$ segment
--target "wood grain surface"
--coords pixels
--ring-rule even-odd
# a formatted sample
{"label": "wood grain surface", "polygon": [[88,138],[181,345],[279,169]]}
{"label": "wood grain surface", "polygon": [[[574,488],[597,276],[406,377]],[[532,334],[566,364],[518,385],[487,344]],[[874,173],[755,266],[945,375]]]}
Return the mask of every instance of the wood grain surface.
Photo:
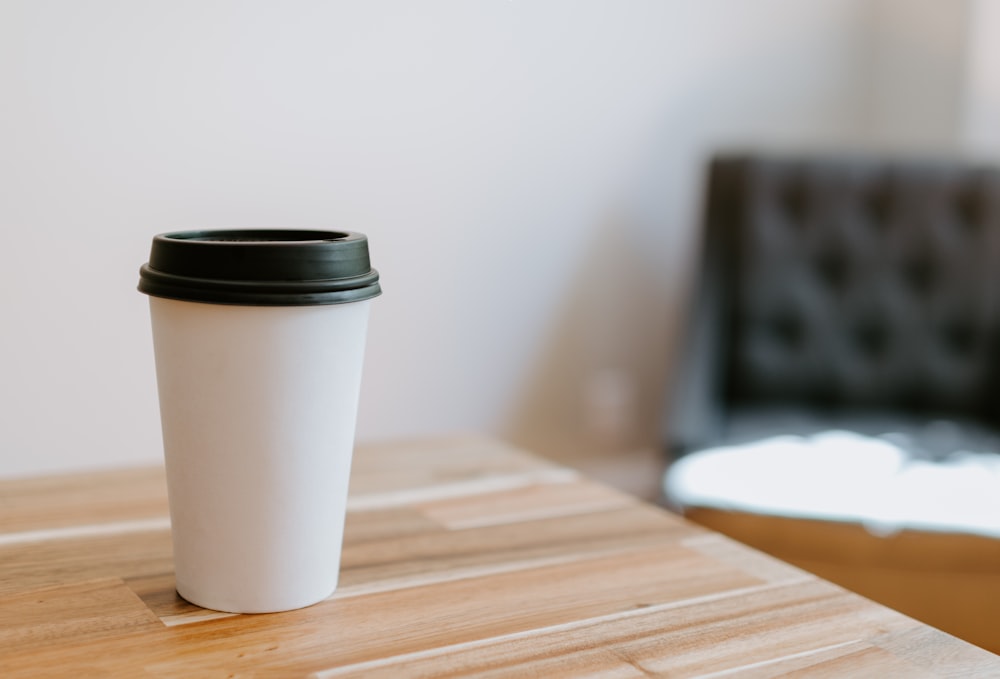
{"label": "wood grain surface", "polygon": [[1000,540],[969,534],[907,530],[885,535],[874,534],[860,524],[762,515],[742,512],[692,507],[686,515],[700,524],[727,535],[993,652],[1000,652]]}
{"label": "wood grain surface", "polygon": [[264,615],[235,615],[196,608],[175,595],[163,470],[155,469],[0,482],[0,677],[289,677],[534,676],[551,677],[1000,676],[998,657],[745,546],[550,463],[484,438],[464,437],[363,446],[355,453],[340,588],[327,600],[302,610]]}

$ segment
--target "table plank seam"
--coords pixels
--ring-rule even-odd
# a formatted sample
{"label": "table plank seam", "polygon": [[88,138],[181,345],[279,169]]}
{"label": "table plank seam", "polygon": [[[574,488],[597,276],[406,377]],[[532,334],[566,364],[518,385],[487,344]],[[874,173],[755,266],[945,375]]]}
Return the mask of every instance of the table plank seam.
{"label": "table plank seam", "polygon": [[796,659],[802,658],[848,647],[853,645],[857,645],[863,648],[869,648],[871,645],[860,639],[848,641],[807,650],[779,657],[704,674],[696,675],[691,679],[715,679],[742,673],[755,669],[766,667]]}
{"label": "table plank seam", "polygon": [[346,507],[349,512],[360,512],[404,507],[432,501],[482,495],[488,493],[502,492],[535,485],[554,485],[576,482],[582,478],[580,474],[574,470],[561,468],[552,468],[517,474],[484,477],[417,488],[349,496]]}
{"label": "table plank seam", "polygon": [[0,547],[65,539],[97,537],[152,531],[169,530],[170,526],[170,519],[166,516],[137,520],[92,524],[0,534]]}
{"label": "table plank seam", "polygon": [[450,530],[464,530],[522,523],[540,520],[597,513],[639,503],[639,500],[632,498],[621,498],[616,496],[603,501],[584,503],[555,508],[548,508],[531,511],[516,512],[466,520],[448,521],[444,523],[445,527]]}
{"label": "table plank seam", "polygon": [[776,589],[814,581],[812,577],[805,576],[780,582],[766,583],[658,604],[541,627],[413,652],[321,670],[310,675],[310,679],[326,679],[347,673],[376,669],[410,661],[424,659],[455,652],[478,648],[489,645],[537,637],[541,635],[579,629],[607,622],[639,617],[671,610],[695,606],[741,596],[751,595]]}

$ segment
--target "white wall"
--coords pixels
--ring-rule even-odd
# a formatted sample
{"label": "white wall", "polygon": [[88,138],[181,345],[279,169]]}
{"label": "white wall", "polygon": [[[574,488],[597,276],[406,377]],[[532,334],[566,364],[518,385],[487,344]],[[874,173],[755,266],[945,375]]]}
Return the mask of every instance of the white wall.
{"label": "white wall", "polygon": [[971,0],[969,12],[969,37],[966,50],[967,68],[962,103],[963,124],[962,128],[961,149],[971,156],[996,163],[1000,158],[1000,4],[991,0]]}
{"label": "white wall", "polygon": [[963,99],[967,84],[969,32],[976,28],[969,0],[869,0],[869,17],[866,23],[867,65],[861,76],[865,85],[863,124],[875,149],[896,153],[953,154],[959,150],[963,124]]}
{"label": "white wall", "polygon": [[865,137],[864,41],[871,13],[863,0],[655,0],[541,0],[298,2],[6,0],[0,14],[0,476],[158,460],[160,445],[146,299],[133,289],[152,234],[167,230],[210,227],[333,227],[368,232],[386,293],[374,305],[359,425],[362,440],[478,429],[547,451],[592,447],[599,440],[586,418],[588,397],[628,410],[616,435],[630,445],[653,443],[692,252],[701,167],[708,153],[721,146],[809,147],[860,144]]}

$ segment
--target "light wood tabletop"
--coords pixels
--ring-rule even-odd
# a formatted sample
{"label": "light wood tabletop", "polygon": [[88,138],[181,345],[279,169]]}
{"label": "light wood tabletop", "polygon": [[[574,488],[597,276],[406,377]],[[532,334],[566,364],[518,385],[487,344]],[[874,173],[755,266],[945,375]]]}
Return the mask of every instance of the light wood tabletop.
{"label": "light wood tabletop", "polygon": [[258,615],[234,615],[199,609],[174,594],[165,486],[160,468],[0,482],[0,676],[244,677],[581,676],[621,677],[930,676],[1000,676],[1000,658],[731,540],[560,467],[491,440],[463,436],[444,439],[361,446],[355,454],[340,587],[331,598],[299,611]]}

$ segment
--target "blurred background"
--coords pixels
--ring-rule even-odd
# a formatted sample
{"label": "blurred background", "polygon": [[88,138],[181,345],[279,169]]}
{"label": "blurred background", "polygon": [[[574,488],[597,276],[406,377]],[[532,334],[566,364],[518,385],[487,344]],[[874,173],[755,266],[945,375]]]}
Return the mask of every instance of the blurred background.
{"label": "blurred background", "polygon": [[1000,148],[1000,5],[986,0],[632,0],[493,0],[328,2],[4,0],[0,16],[0,477],[146,463],[160,460],[160,436],[146,298],[134,289],[153,234],[169,230],[220,227],[335,228],[367,232],[386,293],[374,303],[357,436],[364,441],[456,431],[484,432],[562,461],[617,460],[639,454],[660,455],[660,431],[695,264],[705,163],[718,150],[856,151],[997,158]]}

